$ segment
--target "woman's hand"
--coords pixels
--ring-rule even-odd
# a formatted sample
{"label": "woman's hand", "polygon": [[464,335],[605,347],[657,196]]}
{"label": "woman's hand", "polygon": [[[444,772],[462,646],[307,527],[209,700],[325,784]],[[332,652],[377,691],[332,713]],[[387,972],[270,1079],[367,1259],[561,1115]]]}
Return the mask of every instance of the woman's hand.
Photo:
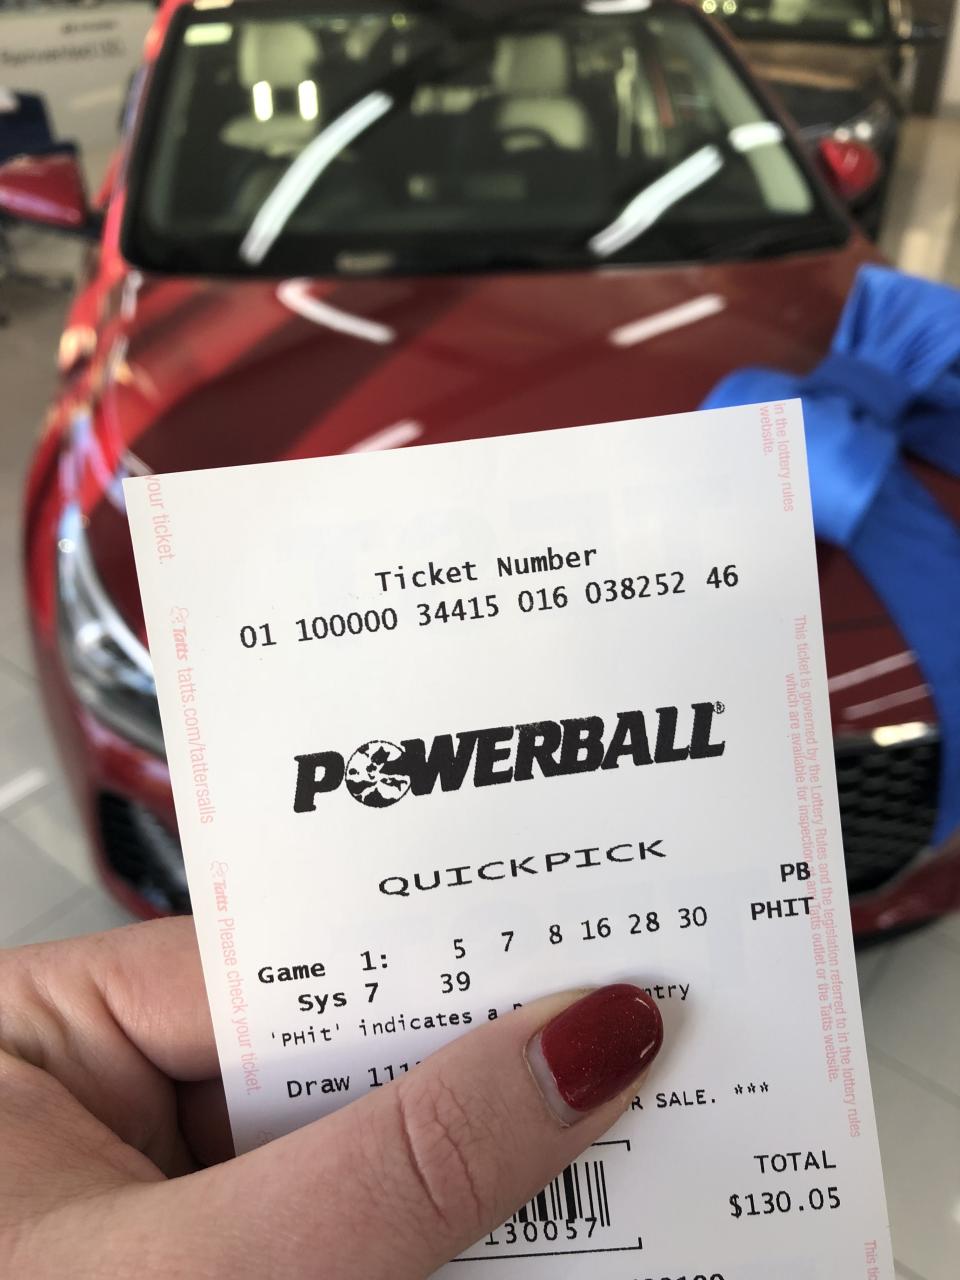
{"label": "woman's hand", "polygon": [[0,952],[0,1273],[9,1280],[122,1280],[166,1278],[420,1280],[506,1219],[605,1131],[627,1107],[641,1074],[660,1048],[662,1023],[655,1003],[637,987],[621,986],[548,997],[463,1036],[394,1083],[314,1124],[234,1160],[192,921],[180,918],[67,942]]}

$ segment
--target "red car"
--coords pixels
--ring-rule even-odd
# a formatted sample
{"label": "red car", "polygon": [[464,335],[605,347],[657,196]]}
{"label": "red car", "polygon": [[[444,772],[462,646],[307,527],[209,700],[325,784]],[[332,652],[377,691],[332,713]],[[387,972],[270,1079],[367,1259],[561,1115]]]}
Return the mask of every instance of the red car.
{"label": "red car", "polygon": [[[815,167],[722,33],[691,6],[674,0],[579,0],[331,5],[320,0],[169,3],[160,8],[133,91],[118,157],[92,212],[71,156],[19,160],[0,169],[0,208],[52,224],[96,231],[97,241],[60,345],[61,380],[28,481],[25,542],[29,604],[38,663],[57,739],[102,871],[114,892],[144,915],[189,908],[120,481],[124,476],[435,442],[692,409],[727,372],[749,361],[805,372],[824,354],[856,270],[874,254],[841,207],[877,179],[875,160],[862,144],[830,142]],[[841,551],[821,550],[821,574],[846,851],[855,923],[861,935],[908,926],[960,904],[960,839],[929,848],[937,797],[938,739],[934,712],[912,656],[881,605]],[[960,485],[939,475],[932,482],[943,504],[960,515]]]}

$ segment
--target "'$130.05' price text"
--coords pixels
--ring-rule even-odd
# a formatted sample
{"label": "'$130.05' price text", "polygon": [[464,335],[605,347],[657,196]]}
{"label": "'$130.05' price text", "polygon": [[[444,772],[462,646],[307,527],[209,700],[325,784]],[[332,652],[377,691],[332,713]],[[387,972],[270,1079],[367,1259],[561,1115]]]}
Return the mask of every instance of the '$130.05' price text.
{"label": "'$130.05' price text", "polygon": [[786,1189],[775,1192],[733,1194],[728,1198],[733,1218],[767,1216],[778,1213],[803,1212],[808,1209],[817,1212],[826,1209],[832,1210],[839,1208],[841,1203],[837,1187],[831,1186],[824,1189],[813,1186],[805,1196],[793,1197]]}

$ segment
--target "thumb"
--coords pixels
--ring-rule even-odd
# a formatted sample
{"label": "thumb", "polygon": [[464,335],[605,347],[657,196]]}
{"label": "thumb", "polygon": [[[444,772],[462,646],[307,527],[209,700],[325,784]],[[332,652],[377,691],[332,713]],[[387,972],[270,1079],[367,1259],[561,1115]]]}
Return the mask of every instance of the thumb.
{"label": "thumb", "polygon": [[622,984],[540,1000],[459,1038],[409,1073],[359,1102],[230,1163],[165,1185],[163,1192],[180,1200],[163,1219],[176,1224],[176,1240],[164,1242],[165,1274],[180,1274],[171,1263],[178,1254],[195,1269],[184,1274],[230,1276],[234,1280],[278,1274],[292,1279],[322,1274],[326,1280],[421,1280],[509,1217],[612,1125],[629,1104],[639,1078],[661,1047],[662,1023],[656,1003],[640,988]]}

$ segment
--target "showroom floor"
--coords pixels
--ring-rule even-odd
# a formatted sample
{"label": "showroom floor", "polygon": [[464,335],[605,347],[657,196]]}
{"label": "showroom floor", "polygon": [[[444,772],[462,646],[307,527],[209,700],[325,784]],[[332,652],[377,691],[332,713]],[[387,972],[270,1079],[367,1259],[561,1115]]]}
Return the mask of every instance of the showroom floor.
{"label": "showroom floor", "polygon": [[[0,314],[10,321],[0,332],[0,384],[4,395],[0,436],[0,877],[0,945],[62,938],[123,923],[130,918],[104,895],[92,871],[41,713],[24,626],[16,548],[24,468],[53,382],[53,359],[67,294],[30,286],[0,283]],[[908,1280],[956,1280],[960,1248],[960,915],[931,929],[861,955],[859,969],[899,1275]],[[906,132],[884,247],[905,269],[960,284],[960,122],[914,122]],[[75,248],[46,236],[22,237],[23,265],[63,271],[75,264]]]}

